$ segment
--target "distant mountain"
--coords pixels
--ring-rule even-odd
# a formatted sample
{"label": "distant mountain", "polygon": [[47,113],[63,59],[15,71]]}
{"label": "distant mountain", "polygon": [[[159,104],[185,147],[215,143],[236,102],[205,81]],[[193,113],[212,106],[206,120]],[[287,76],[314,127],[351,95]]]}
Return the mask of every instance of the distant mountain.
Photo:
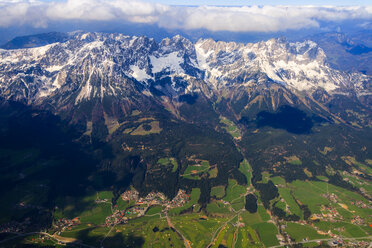
{"label": "distant mountain", "polygon": [[55,32],[49,32],[51,33],[46,33],[33,35],[17,37],[13,39],[0,47],[3,49],[15,49],[30,48],[43,46],[54,43],[59,42],[66,42],[68,39],[69,35],[65,33]]}
{"label": "distant mountain", "polygon": [[[370,62],[372,57],[372,48],[368,40],[371,32],[367,32],[364,34],[359,34],[357,38],[352,38],[342,33],[336,33],[333,32],[329,33],[324,33],[308,37],[318,43],[320,47],[324,50],[327,55],[328,59],[328,63],[335,69],[347,71],[352,72],[361,72],[368,75],[372,75],[372,66]],[[366,44],[362,43],[366,41]]]}

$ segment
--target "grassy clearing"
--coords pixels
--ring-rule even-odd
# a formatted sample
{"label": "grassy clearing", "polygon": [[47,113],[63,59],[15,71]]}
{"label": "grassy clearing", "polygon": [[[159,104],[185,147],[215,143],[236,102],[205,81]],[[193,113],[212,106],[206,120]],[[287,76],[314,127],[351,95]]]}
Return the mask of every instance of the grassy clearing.
{"label": "grassy clearing", "polygon": [[265,208],[264,209],[263,205],[258,205],[258,209],[257,211],[259,214],[262,220],[262,221],[266,221],[270,220],[270,216],[267,212]]}
{"label": "grassy clearing", "polygon": [[327,236],[322,235],[318,234],[316,230],[311,227],[307,225],[302,225],[295,223],[288,222],[287,225],[287,227],[285,229],[288,234],[296,241],[299,242],[306,238],[310,240],[326,238]]}
{"label": "grassy clearing", "polygon": [[243,198],[243,196],[242,196],[245,192],[246,191],[244,186],[239,185],[236,180],[232,179],[229,179],[228,182],[228,186],[226,190],[226,195],[224,198],[224,200],[229,202],[232,203],[237,199],[239,198]]}
{"label": "grassy clearing", "polygon": [[218,169],[216,165],[213,169],[209,170],[208,174],[209,172],[209,178],[216,178],[218,174]]}
{"label": "grassy clearing", "polygon": [[185,178],[195,180],[199,180],[200,178],[200,174],[205,172],[209,170],[210,166],[208,161],[202,161],[201,163],[193,165],[188,165],[183,175],[181,175]]}
{"label": "grassy clearing", "polygon": [[330,180],[325,176],[316,176],[316,178],[322,181],[328,182],[326,181]]}
{"label": "grassy clearing", "polygon": [[224,124],[223,125],[223,128],[232,136],[235,138],[237,138],[241,137],[241,133],[239,129],[237,127],[234,122],[231,121],[224,117],[220,117],[220,123]]}
{"label": "grassy clearing", "polygon": [[175,158],[160,158],[157,163],[161,165],[166,166],[171,165],[172,167],[172,171],[173,173],[177,171],[178,167],[178,164]]}
{"label": "grassy clearing", "polygon": [[245,202],[245,198],[243,197],[236,199],[231,202],[231,205],[234,210],[237,211],[244,208]]}
{"label": "grassy clearing", "polygon": [[[80,217],[81,224],[91,224],[95,225],[104,224],[106,217],[112,214],[111,206],[111,200],[113,197],[113,193],[109,191],[102,191],[89,194],[85,197],[66,197],[58,199],[56,203],[57,203],[58,209],[55,211],[54,216],[55,219],[64,218],[72,219],[76,217]],[[101,200],[107,199],[107,202],[97,203],[95,201],[97,198]],[[119,202],[123,205],[124,203]]]}
{"label": "grassy clearing", "polygon": [[122,132],[125,134],[129,134],[136,128],[134,127],[129,127],[131,128],[127,128]]}
{"label": "grassy clearing", "polygon": [[349,156],[343,156],[341,157],[345,162],[346,163],[351,166],[353,165],[355,166],[364,173],[370,175],[372,175],[372,168],[361,163],[356,160],[355,157]]}
{"label": "grassy clearing", "polygon": [[227,240],[231,232],[232,233],[234,230],[234,228],[230,225],[229,224],[227,225],[219,231],[218,235],[214,244],[212,247],[213,248],[217,248],[221,246],[221,245],[226,246],[227,244]]}
{"label": "grassy clearing", "polygon": [[295,200],[290,193],[290,190],[287,188],[279,188],[279,193],[280,195],[285,201],[288,205],[289,206],[289,210],[294,214],[295,214],[301,218],[303,219],[303,215],[302,211],[299,207]]}
{"label": "grassy clearing", "polygon": [[151,215],[158,214],[162,212],[163,208],[162,206],[152,206],[147,210],[146,215]]}
{"label": "grassy clearing", "polygon": [[237,238],[235,247],[263,247],[263,246],[259,239],[258,235],[255,230],[251,227],[250,226],[246,226],[246,227],[239,228],[239,230]]}
{"label": "grassy clearing", "polygon": [[92,209],[97,205],[95,202],[96,197],[96,193],[91,193],[84,197],[65,197],[57,199],[56,204],[58,206],[58,210],[54,212],[59,216],[62,216],[62,218],[66,218],[71,219],[79,216],[85,211]]}
{"label": "grassy clearing", "polygon": [[286,211],[286,203],[282,201],[277,202],[275,205],[277,208],[283,209],[281,210]]}
{"label": "grassy clearing", "polygon": [[295,155],[293,155],[289,157],[284,157],[287,161],[289,164],[296,165],[302,165],[302,161]]}
{"label": "grassy clearing", "polygon": [[306,182],[297,180],[290,184],[292,187],[294,196],[297,199],[303,204],[307,205],[312,213],[320,213],[320,209],[321,205],[327,205],[329,201],[325,198],[321,196],[321,194],[318,189],[316,189],[310,182]]}
{"label": "grassy clearing", "polygon": [[243,212],[241,214],[242,221],[248,226],[249,224],[249,226],[263,222],[264,222],[261,217],[259,213],[257,212],[252,214],[247,211]]}
{"label": "grassy clearing", "polygon": [[226,205],[219,201],[214,201],[208,204],[206,209],[208,213],[214,213],[225,214],[229,214],[230,212],[230,211]]}
{"label": "grassy clearing", "polygon": [[245,159],[240,163],[239,170],[240,171],[246,176],[247,181],[247,185],[250,185],[251,183],[252,174],[251,173],[252,170],[250,165],[248,161]]}
{"label": "grassy clearing", "polygon": [[103,191],[96,193],[98,194],[98,198],[102,200],[105,199],[109,201],[111,201],[111,200],[114,196],[112,191]]}
{"label": "grassy clearing", "polygon": [[[354,237],[361,237],[370,236],[372,232],[371,231],[369,232],[363,228],[353,224],[345,222],[335,222],[337,223],[326,222],[322,221],[322,222],[315,223],[315,227],[316,226],[321,230],[326,232],[329,230],[336,234],[351,238]],[[370,229],[371,229],[368,225],[364,226]]]}
{"label": "grassy clearing", "polygon": [[210,192],[211,197],[217,197],[215,198],[220,199],[225,196],[225,186],[216,186],[211,188],[211,194]]}
{"label": "grassy clearing", "polygon": [[334,149],[335,148],[325,146],[323,149],[324,150],[318,149],[318,151],[324,155],[327,155],[328,153],[333,151]]}
{"label": "grassy clearing", "polygon": [[88,223],[97,225],[102,224],[105,222],[106,217],[112,214],[111,208],[111,204],[105,203],[100,203],[102,204],[97,204],[97,206],[91,209],[84,211],[80,216],[81,223]]}
{"label": "grassy clearing", "polygon": [[286,183],[284,179],[284,178],[278,176],[270,178],[271,181],[276,185],[285,185]]}
{"label": "grassy clearing", "polygon": [[263,183],[268,183],[268,182],[270,179],[271,174],[265,171],[261,173],[262,177],[262,180],[258,182]]}
{"label": "grassy clearing", "polygon": [[159,121],[153,121],[149,123],[143,123],[133,131],[130,132],[131,135],[145,135],[154,134],[158,134],[163,130],[160,127]]}
{"label": "grassy clearing", "polygon": [[132,114],[130,115],[135,116],[139,116],[137,115],[141,114],[141,112],[137,110],[132,111]]}
{"label": "grassy clearing", "polygon": [[109,135],[113,134],[121,125],[119,123],[117,119],[108,117],[108,116],[104,111],[104,114],[105,124],[109,132]]}
{"label": "grassy clearing", "polygon": [[272,246],[279,245],[279,243],[276,237],[276,234],[278,234],[278,231],[275,225],[271,223],[260,223],[252,226],[257,232],[259,234],[260,240],[264,243],[266,247]]}
{"label": "grassy clearing", "polygon": [[134,201],[130,202],[129,201],[125,201],[120,197],[119,197],[116,204],[116,208],[119,210],[124,210],[134,205]]}

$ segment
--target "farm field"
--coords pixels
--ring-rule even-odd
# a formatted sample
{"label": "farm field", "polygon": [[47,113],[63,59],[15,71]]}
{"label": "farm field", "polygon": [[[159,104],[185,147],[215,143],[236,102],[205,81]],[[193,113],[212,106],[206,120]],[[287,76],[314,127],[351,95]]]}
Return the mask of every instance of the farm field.
{"label": "farm field", "polygon": [[158,164],[165,166],[172,166],[172,171],[173,173],[177,171],[178,167],[178,164],[175,158],[161,158],[158,160]]}
{"label": "farm field", "polygon": [[184,172],[182,176],[185,178],[195,180],[200,180],[201,178],[201,174],[206,172],[209,170],[210,166],[209,162],[207,161],[201,161],[200,163],[189,165],[188,166]]}
{"label": "farm field", "polygon": [[211,190],[211,197],[217,197],[215,198],[219,199],[225,196],[225,186],[214,186],[216,187],[212,187]]}
{"label": "farm field", "polygon": [[252,169],[249,163],[245,158],[240,164],[239,168],[239,172],[240,170],[246,177],[247,181],[247,185],[248,187],[251,183],[252,174],[251,173]]}
{"label": "farm field", "polygon": [[298,242],[303,240],[304,239],[310,240],[321,239],[327,238],[329,236],[318,234],[316,230],[313,228],[308,226],[302,225],[295,223],[288,222],[286,227],[285,230],[294,240]]}
{"label": "farm field", "polygon": [[223,127],[232,137],[237,138],[241,137],[241,133],[237,126],[236,127],[235,123],[224,117],[220,117],[220,121],[223,125]]}

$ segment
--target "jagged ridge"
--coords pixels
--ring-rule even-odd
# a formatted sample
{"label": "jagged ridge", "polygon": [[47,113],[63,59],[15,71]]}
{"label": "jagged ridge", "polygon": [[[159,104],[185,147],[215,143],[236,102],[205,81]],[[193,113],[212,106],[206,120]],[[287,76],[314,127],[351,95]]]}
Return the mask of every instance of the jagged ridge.
{"label": "jagged ridge", "polygon": [[[301,103],[311,110],[315,103],[317,111],[327,115],[329,111],[322,104],[333,95],[345,95],[359,98],[368,109],[371,93],[371,77],[357,73],[347,73],[330,68],[327,62],[325,53],[316,43],[309,41],[291,43],[282,38],[246,44],[205,39],[194,43],[180,36],[165,39],[158,43],[153,39],[146,37],[133,37],[117,34],[73,32],[69,34],[65,41],[34,48],[11,50],[0,50],[0,97],[46,107],[53,106],[54,110],[74,110],[75,106],[92,100],[101,102],[108,97],[113,105],[120,105],[123,112],[131,105],[145,105],[153,101],[159,103],[176,115],[178,106],[177,99],[181,95],[200,91],[208,100],[213,97],[228,96],[230,105],[246,97],[248,101],[242,106],[245,110],[257,102],[266,101],[269,108],[274,110],[282,104],[296,105]],[[235,115],[241,115],[242,109],[235,109]]]}

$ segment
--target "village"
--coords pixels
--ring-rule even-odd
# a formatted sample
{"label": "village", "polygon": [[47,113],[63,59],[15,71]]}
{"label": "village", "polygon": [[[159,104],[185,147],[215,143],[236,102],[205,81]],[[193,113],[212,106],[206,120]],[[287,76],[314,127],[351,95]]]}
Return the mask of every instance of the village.
{"label": "village", "polygon": [[[118,209],[117,205],[113,206],[112,210],[112,214],[106,217],[104,226],[112,226],[120,224],[127,224],[129,220],[137,218],[144,216],[151,206],[163,206],[162,214],[166,215],[169,209],[185,206],[184,205],[189,201],[190,195],[185,192],[186,191],[180,189],[177,194],[172,200],[168,200],[166,196],[162,193],[158,192],[152,192],[148,194],[144,197],[140,197],[138,190],[132,189],[124,192],[120,197],[121,201],[129,202],[129,206],[124,209]],[[81,224],[80,218],[77,217],[72,219],[62,218],[54,222],[54,227],[58,229],[58,234],[67,230],[71,230],[73,226]],[[108,199],[100,199],[97,197],[95,204],[108,203]]]}
{"label": "village", "polygon": [[131,206],[124,210],[119,210],[115,208],[114,213],[106,218],[105,226],[109,226],[128,223],[128,220],[139,217],[144,216],[150,207],[155,205],[164,207],[163,213],[166,214],[169,209],[178,207],[182,207],[189,199],[190,195],[185,193],[185,191],[180,189],[177,194],[172,200],[168,200],[166,196],[162,193],[158,192],[152,192],[146,195],[146,197],[139,197],[139,192],[134,189],[125,191],[120,197],[124,201],[134,202]]}
{"label": "village", "polygon": [[80,218],[76,217],[77,218],[70,219],[64,218],[58,219],[58,220],[54,222],[54,227],[56,227],[59,231],[58,230],[58,235],[60,235],[62,231],[63,232],[67,230],[71,230],[73,226],[79,225],[81,222],[80,223]]}
{"label": "village", "polygon": [[[177,194],[172,200],[168,200],[164,194],[159,192],[153,192],[149,193],[146,197],[139,197],[139,192],[134,189],[127,191],[122,194],[121,197],[123,201],[135,201],[135,205],[146,205],[149,207],[152,205],[160,205],[164,206],[166,210],[171,209],[169,208],[182,207],[189,199],[190,195],[185,192],[184,190],[180,189]],[[141,209],[136,208],[140,211]]]}
{"label": "village", "polygon": [[[320,206],[320,213],[316,214],[317,213],[312,214],[309,219],[310,221],[303,220],[295,221],[295,223],[302,225],[309,225],[316,230],[318,234],[324,235],[325,239],[328,235],[332,240],[328,242],[328,245],[332,247],[350,245],[354,247],[368,247],[369,243],[365,241],[361,240],[344,240],[344,237],[334,233],[330,230],[327,231],[321,230],[317,225],[313,224],[319,221],[333,223],[340,222],[344,220],[343,216],[339,212],[335,206],[338,206],[352,213],[355,212],[348,209],[346,205],[341,202],[337,195],[332,193],[328,194],[322,194],[323,197],[329,200],[333,204]],[[291,243],[297,243],[306,242],[310,241],[306,238],[301,241],[297,240],[295,241],[286,231],[287,225],[284,223],[280,224],[281,233],[276,235],[277,240],[279,241],[280,245],[288,245],[287,240]],[[353,215],[350,223],[356,225],[361,226],[366,224],[364,220],[358,215]],[[366,208],[371,209],[372,207],[361,201],[351,201],[351,204],[360,208]],[[338,232],[342,232],[346,230],[342,227],[334,229]],[[316,243],[321,244],[323,240],[320,240]]]}
{"label": "village", "polygon": [[15,221],[11,221],[11,222],[0,225],[0,233],[22,233],[27,227],[30,223],[30,219],[28,218],[23,222],[22,223]]}

